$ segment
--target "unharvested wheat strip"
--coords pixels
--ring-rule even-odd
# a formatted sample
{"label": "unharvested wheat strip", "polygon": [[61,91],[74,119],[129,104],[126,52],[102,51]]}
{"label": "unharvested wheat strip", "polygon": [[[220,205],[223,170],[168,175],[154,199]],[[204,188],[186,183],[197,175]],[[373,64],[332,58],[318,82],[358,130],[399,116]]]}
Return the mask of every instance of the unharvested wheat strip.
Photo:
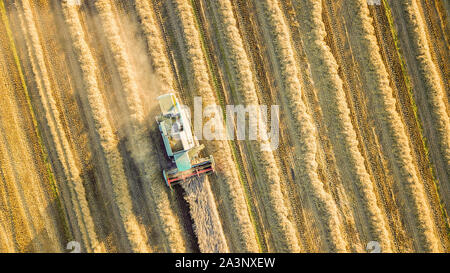
{"label": "unharvested wheat strip", "polygon": [[426,31],[418,7],[416,0],[400,0],[403,14],[407,24],[407,29],[414,52],[415,57],[419,68],[419,73],[425,88],[424,89],[427,100],[436,132],[441,152],[445,159],[447,174],[450,170],[450,122],[448,112],[446,108],[445,101],[447,97],[435,64],[432,59],[426,35]]}
{"label": "unharvested wheat strip", "polygon": [[147,201],[150,208],[155,209],[160,222],[158,226],[163,234],[161,236],[169,252],[186,252],[186,243],[185,239],[182,235],[181,223],[172,210],[169,201],[165,186],[161,181],[158,159],[150,142],[147,132],[142,103],[139,95],[134,68],[132,67],[123,42],[120,36],[120,33],[112,12],[109,0],[97,0],[96,7],[99,12],[108,43],[113,54],[114,61],[118,69],[121,81],[124,88],[125,97],[129,112],[128,125],[125,130],[128,136],[127,146],[130,151],[133,158],[137,164],[138,168],[143,184]]}
{"label": "unharvested wheat strip", "polygon": [[215,203],[209,183],[201,179],[197,179],[182,185],[185,190],[185,198],[190,206],[190,214],[194,221],[194,226],[195,232],[198,238],[199,248],[202,253],[224,253],[229,252]]}
{"label": "unharvested wheat strip", "polygon": [[97,68],[92,54],[84,37],[84,33],[76,7],[69,5],[64,1],[62,6],[66,23],[67,24],[80,65],[84,84],[83,94],[86,98],[84,107],[88,118],[91,120],[90,127],[98,137],[94,140],[97,144],[104,155],[111,178],[112,196],[117,210],[115,214],[117,222],[123,225],[125,233],[122,238],[126,240],[133,252],[147,252],[150,250],[146,239],[141,233],[139,229],[137,220],[132,210],[132,203],[123,166],[122,159],[118,150],[118,142],[113,132],[107,117],[107,114],[102,96],[100,92],[96,76],[96,72]]}
{"label": "unharvested wheat strip", "polygon": [[316,130],[310,116],[306,111],[306,106],[302,99],[302,87],[298,78],[298,69],[296,65],[288,28],[283,18],[283,14],[276,0],[264,0],[262,1],[254,1],[257,7],[259,19],[265,29],[266,40],[271,42],[273,48],[271,54],[272,62],[277,65],[277,69],[276,73],[282,88],[282,94],[289,107],[290,114],[293,124],[289,127],[296,143],[296,159],[298,163],[298,170],[303,179],[297,181],[301,187],[306,189],[306,191],[311,197],[314,203],[313,207],[322,224],[322,231],[324,234],[330,251],[346,251],[346,242],[342,234],[340,221],[338,217],[336,204],[329,193],[325,191],[323,184],[318,177],[317,170],[316,152],[317,146],[316,137]]}
{"label": "unharvested wheat strip", "polygon": [[[233,245],[237,246],[236,251],[243,252],[248,252],[257,251],[255,231],[249,215],[243,188],[240,183],[238,174],[229,144],[224,141],[207,141],[205,145],[209,153],[213,154],[217,169],[217,183],[222,195],[222,200],[225,207],[226,222],[231,226]],[[192,7],[187,1],[177,0],[164,1],[167,6],[168,12],[174,28],[179,46],[184,49],[183,60],[185,64],[188,74],[189,89],[195,94],[202,97],[205,106],[209,105],[216,104],[214,92],[210,84],[208,70],[204,59],[199,32],[195,24],[195,20]]]}
{"label": "unharvested wheat strip", "polygon": [[160,80],[161,92],[164,93],[174,92],[173,86],[175,81],[172,72],[171,72],[168,58],[165,53],[164,46],[164,40],[158,24],[156,20],[156,16],[152,8],[147,0],[136,0],[136,9],[141,20],[141,25],[146,39],[150,57],[152,64],[154,70]]}
{"label": "unharvested wheat strip", "polygon": [[[270,147],[270,143],[266,140],[261,139],[257,141],[250,141],[251,149],[255,154],[259,168],[263,181],[261,181],[267,189],[262,191],[267,197],[268,203],[263,205],[267,210],[272,234],[274,239],[274,243],[277,251],[284,252],[299,252],[300,250],[294,227],[287,215],[287,209],[282,195],[280,183],[280,173],[271,150],[268,151],[263,149]],[[234,79],[234,87],[236,91],[243,99],[246,105],[258,105],[259,103],[249,61],[234,16],[230,0],[213,0],[212,3],[217,22],[220,32],[218,35],[223,39],[223,44],[225,51],[226,62]],[[255,124],[249,124],[249,128],[256,128],[261,118],[258,111],[256,119],[248,119]]]}
{"label": "unharvested wheat strip", "polygon": [[363,208],[366,220],[363,224],[368,224],[370,239],[381,243],[383,252],[392,252],[389,235],[382,212],[378,206],[373,184],[364,164],[364,159],[359,150],[356,134],[350,119],[350,112],[345,97],[342,80],[338,74],[338,66],[336,61],[325,41],[326,30],[322,18],[322,2],[312,0],[294,0],[295,7],[298,13],[301,24],[304,43],[307,57],[311,65],[312,74],[315,84],[319,88],[318,96],[337,161],[340,162],[340,169],[344,181],[350,185],[355,184],[358,196],[361,200],[359,202]]}
{"label": "unharvested wheat strip", "polygon": [[419,239],[419,250],[435,252],[441,250],[434,231],[434,224],[431,217],[430,208],[424,193],[424,188],[415,171],[410,145],[406,133],[406,129],[396,108],[392,90],[389,84],[389,77],[381,57],[367,3],[365,0],[352,0],[347,3],[348,9],[348,16],[353,19],[349,30],[350,34],[350,42],[355,53],[356,58],[362,71],[367,88],[368,95],[375,111],[375,116],[377,121],[381,126],[381,130],[383,137],[384,147],[392,161],[397,182],[402,190],[405,194],[405,201],[411,213],[412,226],[414,233],[418,235]]}
{"label": "unharvested wheat strip", "polygon": [[60,121],[59,117],[59,113],[51,90],[52,88],[44,59],[42,46],[39,39],[30,5],[28,0],[21,0],[22,6],[24,22],[24,32],[29,39],[26,39],[30,58],[38,87],[39,97],[45,113],[45,117],[56,152],[64,173],[64,177],[67,181],[71,200],[65,200],[68,204],[69,209],[74,210],[77,219],[72,219],[73,225],[80,230],[82,238],[80,238],[89,252],[94,251],[101,251],[99,243],[97,239],[91,214],[88,206],[84,189],[78,168],[75,164],[74,158]]}

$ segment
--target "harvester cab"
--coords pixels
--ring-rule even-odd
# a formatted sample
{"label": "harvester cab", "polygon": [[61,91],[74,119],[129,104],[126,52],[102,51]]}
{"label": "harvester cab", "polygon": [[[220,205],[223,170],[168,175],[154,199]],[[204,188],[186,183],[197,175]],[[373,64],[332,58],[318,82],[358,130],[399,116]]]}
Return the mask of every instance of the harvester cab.
{"label": "harvester cab", "polygon": [[214,171],[214,161],[212,156],[206,159],[199,158],[199,152],[203,149],[204,145],[198,145],[197,141],[194,140],[189,120],[186,113],[181,107],[176,97],[172,92],[158,97],[158,101],[162,112],[156,119],[163,141],[167,155],[171,161],[169,169],[163,170],[163,175],[167,185],[171,187],[174,185],[189,181],[192,177],[199,177],[216,172]]}

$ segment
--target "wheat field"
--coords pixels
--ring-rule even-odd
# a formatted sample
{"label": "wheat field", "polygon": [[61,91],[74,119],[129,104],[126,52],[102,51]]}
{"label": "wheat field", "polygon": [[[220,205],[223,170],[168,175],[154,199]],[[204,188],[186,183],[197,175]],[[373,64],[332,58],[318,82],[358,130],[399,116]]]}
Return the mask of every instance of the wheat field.
{"label": "wheat field", "polygon": [[[382,252],[450,252],[450,162],[449,75],[450,51],[448,25],[449,11],[445,1],[405,0],[291,0],[0,0],[0,235],[0,252],[68,252],[66,245],[73,241],[80,243],[82,252],[295,252],[366,252],[369,241],[379,242]],[[201,99],[204,108],[215,106],[215,113],[200,121],[203,131],[212,120],[229,120],[228,106],[266,106],[270,115],[258,111],[233,120],[230,129],[238,132],[240,127],[273,130],[279,137],[273,148],[274,135],[252,138],[249,131],[243,138],[201,138],[197,141],[205,147],[201,155],[214,157],[216,173],[172,188],[167,187],[162,174],[169,161],[154,117],[160,113],[157,97],[171,92],[194,113],[197,99]],[[220,131],[220,124],[215,123],[210,132]],[[272,106],[278,107],[280,113],[269,112]]]}

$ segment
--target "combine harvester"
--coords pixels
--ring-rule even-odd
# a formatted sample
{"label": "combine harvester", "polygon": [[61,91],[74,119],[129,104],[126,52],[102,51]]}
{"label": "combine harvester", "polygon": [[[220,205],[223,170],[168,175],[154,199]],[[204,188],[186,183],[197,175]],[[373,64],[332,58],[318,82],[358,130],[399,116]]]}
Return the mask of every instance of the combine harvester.
{"label": "combine harvester", "polygon": [[190,124],[186,113],[181,107],[175,95],[171,93],[157,97],[159,102],[162,114],[156,117],[159,129],[163,140],[167,155],[171,161],[171,168],[162,172],[167,185],[172,188],[172,186],[180,183],[187,182],[193,177],[200,177],[209,174],[214,173],[214,161],[212,156],[207,159],[202,159],[198,157],[199,153],[204,147],[204,145],[200,145],[194,140]]}
{"label": "combine harvester", "polygon": [[199,248],[201,252],[229,252],[223,231],[216,205],[208,180],[205,180],[206,175],[214,173],[214,160],[212,156],[206,159],[199,157],[199,153],[205,146],[199,145],[192,135],[191,125],[186,112],[182,108],[174,94],[170,93],[158,97],[159,104],[162,112],[156,119],[169,160],[169,167],[163,171],[164,178],[167,184],[172,190],[172,186],[179,184],[183,187],[185,193],[184,198],[189,204],[191,217],[194,223],[194,230],[197,236]]}
{"label": "combine harvester", "polygon": [[163,170],[163,174],[166,184],[171,188],[175,185],[179,184],[183,187],[185,194],[184,198],[189,204],[191,217],[194,223],[194,229],[198,239],[200,251],[208,253],[229,252],[216,206],[209,183],[205,178],[206,175],[215,173],[213,156],[206,159],[199,158],[199,153],[205,147],[199,144],[193,137],[189,119],[186,113],[182,108],[174,94],[170,93],[159,97],[158,98],[162,114],[156,117],[158,125],[169,161],[169,167]]}

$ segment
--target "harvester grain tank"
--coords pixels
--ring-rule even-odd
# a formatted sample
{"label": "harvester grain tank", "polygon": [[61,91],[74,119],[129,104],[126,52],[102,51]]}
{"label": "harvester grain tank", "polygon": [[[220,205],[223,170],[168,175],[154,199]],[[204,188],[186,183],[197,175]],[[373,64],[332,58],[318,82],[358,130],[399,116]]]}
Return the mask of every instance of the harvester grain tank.
{"label": "harvester grain tank", "polygon": [[170,168],[163,170],[163,175],[167,185],[170,187],[179,183],[187,182],[194,177],[201,177],[215,172],[214,167],[214,161],[212,156],[206,159],[198,157],[200,152],[205,146],[199,144],[193,137],[189,119],[185,110],[183,110],[176,97],[172,92],[158,97],[158,101],[162,112],[156,119],[163,141],[165,147],[166,153],[170,160]]}

